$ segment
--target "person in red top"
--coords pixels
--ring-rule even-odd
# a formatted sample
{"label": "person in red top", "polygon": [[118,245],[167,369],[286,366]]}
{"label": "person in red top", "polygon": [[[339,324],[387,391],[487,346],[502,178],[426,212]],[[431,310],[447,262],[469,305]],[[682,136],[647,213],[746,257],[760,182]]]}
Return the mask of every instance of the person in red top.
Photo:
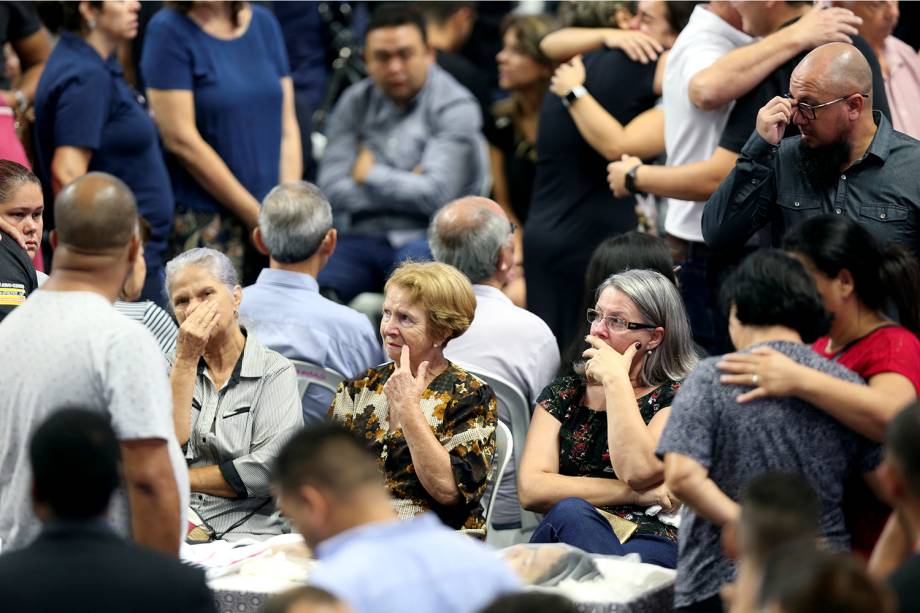
{"label": "person in red top", "polygon": [[[802,262],[814,279],[833,321],[829,334],[813,343],[813,350],[859,374],[869,385],[864,386],[842,381],[800,365],[772,349],[762,348],[748,354],[726,355],[718,367],[723,371],[722,382],[750,386],[750,390],[737,397],[740,403],[767,396],[796,396],[820,408],[853,430],[875,441],[883,442],[886,427],[899,411],[920,395],[920,299],[920,266],[905,248],[895,245],[883,248],[868,230],[845,216],[816,216],[789,230],[785,237],[785,249]],[[844,501],[853,550],[868,558],[891,512],[860,480],[853,480]],[[890,318],[889,313],[896,313],[900,324]]]}

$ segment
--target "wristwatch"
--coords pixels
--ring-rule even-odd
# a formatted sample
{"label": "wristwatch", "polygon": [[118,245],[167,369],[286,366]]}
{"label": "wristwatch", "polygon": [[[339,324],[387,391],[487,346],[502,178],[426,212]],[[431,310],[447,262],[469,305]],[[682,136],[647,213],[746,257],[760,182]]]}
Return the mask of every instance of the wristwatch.
{"label": "wristwatch", "polygon": [[635,183],[637,170],[642,164],[641,163],[636,165],[626,172],[624,179],[624,185],[627,191],[633,194],[641,193],[637,191]]}
{"label": "wristwatch", "polygon": [[580,85],[575,87],[568,91],[562,99],[563,105],[567,108],[572,104],[579,98],[584,95],[588,93],[586,88],[582,85]]}

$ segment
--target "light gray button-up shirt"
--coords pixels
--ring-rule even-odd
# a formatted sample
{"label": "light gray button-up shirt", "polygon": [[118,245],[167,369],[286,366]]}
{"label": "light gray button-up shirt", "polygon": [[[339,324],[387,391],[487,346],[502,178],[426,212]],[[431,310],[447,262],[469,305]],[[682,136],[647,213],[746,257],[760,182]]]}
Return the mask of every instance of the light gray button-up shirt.
{"label": "light gray button-up shirt", "polygon": [[204,359],[200,360],[192,404],[190,436],[184,452],[190,469],[217,464],[226,482],[237,492],[237,498],[230,499],[192,491],[191,506],[218,535],[230,529],[230,539],[246,536],[268,536],[281,533],[282,524],[271,517],[275,510],[270,491],[270,475],[271,465],[284,443],[304,425],[294,366],[286,358],[266,347],[250,335],[229,380],[219,391],[210,378]]}
{"label": "light gray button-up shirt", "polygon": [[[436,64],[430,66],[426,82],[420,93],[404,107],[398,106],[368,78],[347,89],[330,116],[327,134],[328,142],[319,171],[318,184],[337,213],[351,213],[352,231],[367,234],[378,234],[390,230],[425,228],[431,214],[446,203],[461,196],[482,194],[486,187],[488,172],[487,148],[481,134],[482,118],[478,104],[472,94]],[[374,155],[375,162],[365,182],[359,185],[350,176],[360,146],[368,147]]]}

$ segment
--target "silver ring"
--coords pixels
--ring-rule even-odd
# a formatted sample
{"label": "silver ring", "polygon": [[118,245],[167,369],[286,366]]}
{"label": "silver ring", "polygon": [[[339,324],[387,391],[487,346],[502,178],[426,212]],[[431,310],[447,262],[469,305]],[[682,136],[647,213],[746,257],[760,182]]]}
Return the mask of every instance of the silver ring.
{"label": "silver ring", "polygon": [[752,386],[754,387],[758,387],[759,383],[759,376],[755,373],[753,374],[752,375]]}

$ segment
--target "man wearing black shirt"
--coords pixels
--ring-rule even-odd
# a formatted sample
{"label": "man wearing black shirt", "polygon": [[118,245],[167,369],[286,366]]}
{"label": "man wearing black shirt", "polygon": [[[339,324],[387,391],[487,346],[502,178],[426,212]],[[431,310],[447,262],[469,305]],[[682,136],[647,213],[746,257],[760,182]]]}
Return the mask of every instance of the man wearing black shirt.
{"label": "man wearing black shirt", "polygon": [[[883,244],[895,242],[920,252],[920,175],[916,171],[920,150],[920,142],[894,130],[885,115],[871,107],[875,92],[869,62],[853,45],[832,42],[809,53],[791,74],[788,96],[775,96],[760,109],[756,119],[756,129],[742,149],[735,168],[708,201],[703,211],[702,228],[707,245],[715,249],[731,249],[743,245],[754,233],[769,224],[772,246],[780,246],[785,230],[816,214],[847,214],[873,233]],[[783,139],[792,123],[802,136]]]}

